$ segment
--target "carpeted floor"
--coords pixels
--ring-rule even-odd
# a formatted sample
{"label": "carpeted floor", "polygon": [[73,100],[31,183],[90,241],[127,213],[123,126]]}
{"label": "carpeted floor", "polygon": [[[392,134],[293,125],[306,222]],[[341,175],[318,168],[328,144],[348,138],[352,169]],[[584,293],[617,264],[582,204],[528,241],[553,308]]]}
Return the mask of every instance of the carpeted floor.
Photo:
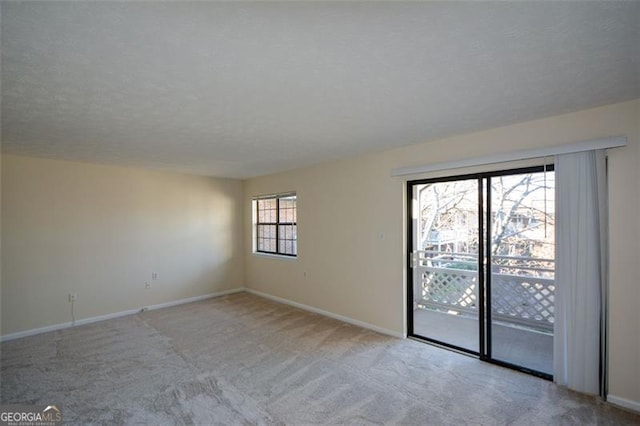
{"label": "carpeted floor", "polygon": [[2,343],[1,347],[1,403],[59,404],[66,424],[123,424],[409,424],[458,425],[640,424],[640,417],[565,390],[552,383],[411,340],[396,339],[244,293],[237,294]]}

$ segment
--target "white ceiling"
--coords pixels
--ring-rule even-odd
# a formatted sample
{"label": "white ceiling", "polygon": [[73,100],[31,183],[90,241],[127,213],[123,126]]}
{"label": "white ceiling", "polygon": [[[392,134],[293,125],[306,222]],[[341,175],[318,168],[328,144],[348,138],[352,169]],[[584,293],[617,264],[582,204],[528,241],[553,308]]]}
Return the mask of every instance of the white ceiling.
{"label": "white ceiling", "polygon": [[640,2],[402,3],[285,2],[281,3],[141,2],[32,2],[2,2],[2,148],[5,153],[154,168],[215,176],[246,178],[338,158],[413,144],[461,133],[568,112],[640,97]]}

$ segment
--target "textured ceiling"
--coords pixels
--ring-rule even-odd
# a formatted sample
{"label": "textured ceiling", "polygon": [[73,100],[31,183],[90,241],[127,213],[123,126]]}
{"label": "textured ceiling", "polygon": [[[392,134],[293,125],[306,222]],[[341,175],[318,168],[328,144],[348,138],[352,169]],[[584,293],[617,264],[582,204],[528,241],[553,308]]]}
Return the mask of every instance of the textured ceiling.
{"label": "textured ceiling", "polygon": [[640,97],[640,2],[539,2],[497,3],[475,2],[382,3],[298,2],[270,3],[142,2],[25,2],[2,2],[2,148],[5,153],[154,168],[206,175],[244,178],[307,165],[326,160],[423,142],[446,136],[513,123]]}

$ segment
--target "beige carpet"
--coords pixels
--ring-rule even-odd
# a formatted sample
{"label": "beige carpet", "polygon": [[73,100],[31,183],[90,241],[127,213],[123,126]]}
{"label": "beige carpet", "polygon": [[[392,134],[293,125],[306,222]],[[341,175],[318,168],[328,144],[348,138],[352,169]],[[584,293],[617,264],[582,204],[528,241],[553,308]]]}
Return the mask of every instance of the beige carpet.
{"label": "beige carpet", "polygon": [[1,403],[59,404],[66,423],[75,424],[326,424],[541,425],[556,424],[639,424],[640,417],[556,387],[550,382],[499,367],[415,341],[396,339],[247,294],[242,293],[2,343],[1,347]]}

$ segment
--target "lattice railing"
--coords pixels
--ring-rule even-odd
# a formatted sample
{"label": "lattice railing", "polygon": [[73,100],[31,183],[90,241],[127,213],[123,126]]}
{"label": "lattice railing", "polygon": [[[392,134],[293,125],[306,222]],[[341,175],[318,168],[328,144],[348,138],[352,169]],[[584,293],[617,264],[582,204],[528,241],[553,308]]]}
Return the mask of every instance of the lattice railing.
{"label": "lattice railing", "polygon": [[520,276],[501,274],[492,274],[492,310],[494,318],[523,325],[533,326],[547,330],[553,330],[554,314],[554,299],[555,283],[553,279],[547,278]]}
{"label": "lattice railing", "polygon": [[[494,273],[492,277],[492,319],[532,327],[537,329],[549,331],[553,329],[554,315],[554,297],[555,283],[552,278]],[[425,262],[418,262],[415,266],[419,273],[421,283],[414,296],[418,305],[422,305],[428,308],[458,312],[462,314],[469,313],[477,316],[477,271],[431,266],[425,266]]]}
{"label": "lattice railing", "polygon": [[421,300],[429,302],[432,307],[455,309],[462,312],[468,312],[475,311],[477,302],[476,289],[477,272],[473,271],[463,271],[455,269],[430,267],[422,267],[422,287]]}

